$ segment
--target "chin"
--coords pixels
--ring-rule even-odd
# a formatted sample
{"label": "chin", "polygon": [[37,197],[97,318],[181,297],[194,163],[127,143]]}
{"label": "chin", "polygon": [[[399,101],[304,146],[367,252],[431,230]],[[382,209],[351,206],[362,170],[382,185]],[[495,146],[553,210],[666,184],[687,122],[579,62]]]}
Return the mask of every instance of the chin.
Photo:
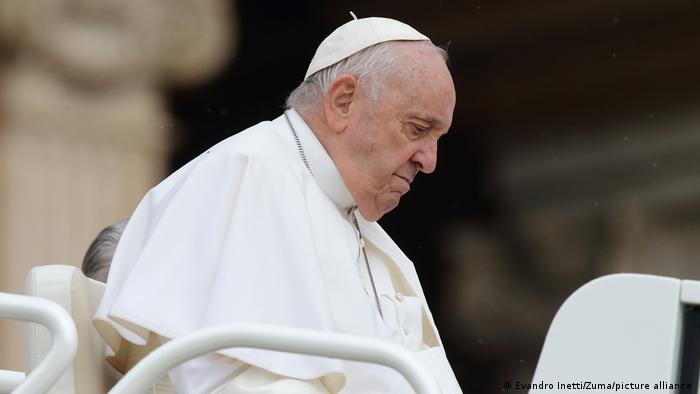
{"label": "chin", "polygon": [[387,204],[382,207],[373,207],[372,209],[363,211],[361,207],[359,209],[361,214],[367,221],[374,222],[382,218],[386,214],[395,209],[398,205],[398,200],[389,204]]}
{"label": "chin", "polygon": [[375,209],[363,209],[362,207],[358,207],[358,210],[364,219],[370,222],[374,222],[380,219],[380,218],[385,214]]}
{"label": "chin", "polygon": [[358,210],[364,219],[371,222],[377,221],[387,213],[391,211],[397,207],[402,196],[401,192],[391,191],[392,192],[383,193],[376,195],[374,199],[362,201],[358,201]]}

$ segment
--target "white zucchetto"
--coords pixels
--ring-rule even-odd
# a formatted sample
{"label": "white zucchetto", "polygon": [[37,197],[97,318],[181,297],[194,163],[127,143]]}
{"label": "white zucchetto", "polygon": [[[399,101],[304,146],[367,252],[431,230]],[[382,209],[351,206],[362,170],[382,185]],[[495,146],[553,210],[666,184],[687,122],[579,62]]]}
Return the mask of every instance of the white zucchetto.
{"label": "white zucchetto", "polygon": [[366,48],[379,43],[390,41],[430,41],[429,38],[408,25],[393,19],[378,17],[370,17],[368,18],[354,19],[340,26],[321,42],[311,62],[304,78],[306,80],[313,74],[346,58]]}

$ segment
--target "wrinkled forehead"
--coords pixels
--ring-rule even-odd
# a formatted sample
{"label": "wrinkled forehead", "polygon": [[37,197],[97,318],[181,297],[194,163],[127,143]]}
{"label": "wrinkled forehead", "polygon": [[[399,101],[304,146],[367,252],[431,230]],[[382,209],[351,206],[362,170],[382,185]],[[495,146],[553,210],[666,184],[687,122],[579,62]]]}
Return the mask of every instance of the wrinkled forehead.
{"label": "wrinkled forehead", "polygon": [[390,94],[397,95],[398,103],[406,107],[405,110],[416,114],[443,128],[448,128],[451,122],[456,99],[456,95],[453,80],[443,57],[433,46],[407,45],[401,60],[403,64],[402,70],[392,80],[387,87],[392,90]]}
{"label": "wrinkled forehead", "polygon": [[400,83],[430,86],[440,89],[446,94],[450,94],[454,95],[454,86],[450,71],[448,70],[444,53],[430,42],[404,42],[399,46],[396,54],[398,65],[396,75],[393,75],[395,81]]}

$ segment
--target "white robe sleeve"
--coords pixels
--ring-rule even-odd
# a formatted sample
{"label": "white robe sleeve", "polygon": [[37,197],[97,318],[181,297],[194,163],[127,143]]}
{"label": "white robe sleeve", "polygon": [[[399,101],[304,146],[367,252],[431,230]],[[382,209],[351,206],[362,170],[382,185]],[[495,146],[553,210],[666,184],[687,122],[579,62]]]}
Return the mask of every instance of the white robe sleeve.
{"label": "white robe sleeve", "polygon": [[[105,295],[95,318],[107,323],[101,325],[103,331],[111,327],[112,348],[118,347],[114,340],[116,334],[134,343],[144,343],[149,331],[168,338],[179,337],[208,326],[252,322],[328,331],[335,331],[320,270],[304,194],[306,180],[298,169],[275,157],[274,140],[270,140],[268,148],[274,153],[252,152],[241,153],[229,144],[220,144],[176,172],[146,195],[131,218],[114,257]],[[303,380],[311,380],[343,371],[342,362],[333,359],[252,349],[223,349],[222,354],[277,374]]]}

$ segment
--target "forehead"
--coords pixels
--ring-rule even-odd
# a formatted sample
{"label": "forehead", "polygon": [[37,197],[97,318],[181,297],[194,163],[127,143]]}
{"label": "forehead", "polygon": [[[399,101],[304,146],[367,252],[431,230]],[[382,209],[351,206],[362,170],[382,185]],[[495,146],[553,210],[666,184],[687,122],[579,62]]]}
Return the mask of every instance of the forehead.
{"label": "forehead", "polygon": [[385,92],[397,111],[404,117],[415,117],[432,124],[437,128],[450,128],[455,102],[455,93],[453,81],[442,56],[433,48],[424,44],[407,43],[403,48],[399,61],[403,62],[399,72],[387,82]]}

